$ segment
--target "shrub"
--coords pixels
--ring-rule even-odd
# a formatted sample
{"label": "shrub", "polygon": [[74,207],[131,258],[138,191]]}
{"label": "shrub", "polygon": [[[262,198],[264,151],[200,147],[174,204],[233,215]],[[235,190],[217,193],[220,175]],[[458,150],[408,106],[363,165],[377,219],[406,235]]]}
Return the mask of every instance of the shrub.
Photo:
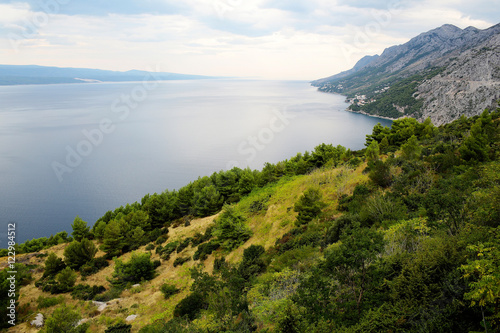
{"label": "shrub", "polygon": [[145,247],[146,252],[147,251],[153,251],[151,250],[155,249],[155,245],[152,243],[151,243],[149,244]]}
{"label": "shrub", "polygon": [[64,251],[65,263],[73,269],[79,269],[83,264],[87,263],[93,259],[98,250],[96,246],[91,241],[87,239],[83,239],[80,243],[79,241],[74,241],[67,246]]}
{"label": "shrub", "polygon": [[59,272],[66,267],[66,266],[62,259],[58,257],[53,253],[51,252],[45,261],[45,269],[42,278],[45,278],[50,276],[54,276]]}
{"label": "shrub", "polygon": [[176,250],[177,253],[179,253],[184,249],[189,246],[190,242],[191,242],[192,238],[188,237],[179,244]]}
{"label": "shrub", "polygon": [[39,296],[37,300],[38,306],[37,308],[40,309],[51,307],[61,303],[64,301],[64,297],[61,296],[57,297],[49,297]]}
{"label": "shrub", "polygon": [[192,260],[191,259],[190,257],[177,257],[174,262],[173,265],[175,267],[179,266],[183,264],[188,261]]}
{"label": "shrub", "polygon": [[209,255],[220,247],[220,244],[218,240],[213,240],[208,243],[203,244],[199,245],[197,250],[193,256],[193,260],[199,260],[197,259],[205,260],[208,255]]}
{"label": "shrub", "polygon": [[130,333],[131,331],[132,325],[130,324],[122,323],[118,323],[108,327],[105,331],[105,333]]}
{"label": "shrub", "polygon": [[112,287],[112,288],[105,292],[104,293],[95,295],[94,298],[96,301],[105,302],[109,301],[116,298],[120,297],[122,290],[121,288]]}
{"label": "shrub", "polygon": [[167,235],[162,235],[158,237],[155,242],[156,245],[160,245],[166,242],[169,236]]}
{"label": "shrub", "polygon": [[298,212],[297,219],[297,224],[300,225],[306,224],[316,217],[320,214],[325,205],[321,200],[322,196],[318,188],[310,188],[305,191],[303,195],[299,198],[298,202],[294,206],[294,211]]}
{"label": "shrub", "polygon": [[77,326],[77,324],[81,317],[80,316],[77,311],[75,311],[65,305],[63,305],[55,310],[51,317],[46,320],[44,329],[41,331],[47,333],[83,333],[87,331],[89,324],[87,323]]}
{"label": "shrub", "polygon": [[220,245],[224,250],[229,251],[240,246],[251,237],[252,233],[250,229],[245,224],[246,217],[233,206],[226,206],[221,214],[216,220],[213,235],[217,237]]}
{"label": "shrub", "polygon": [[175,285],[164,283],[160,288],[160,290],[163,294],[166,300],[167,299],[169,298],[180,291],[180,289],[176,288]]}
{"label": "shrub", "polygon": [[241,276],[247,280],[251,277],[257,274],[262,272],[266,266],[264,262],[261,258],[261,256],[265,251],[263,246],[252,245],[243,251],[243,259],[240,264],[238,270]]}
{"label": "shrub", "polygon": [[58,286],[57,287],[59,292],[66,292],[71,291],[76,282],[77,276],[76,272],[71,269],[70,267],[66,267],[66,268],[56,275],[56,281],[58,282]]}
{"label": "shrub", "polygon": [[178,303],[175,308],[173,313],[174,317],[186,317],[190,319],[188,320],[193,320],[201,310],[207,307],[207,303],[203,296],[199,293],[192,293]]}
{"label": "shrub", "polygon": [[170,255],[176,250],[179,243],[176,240],[175,242],[171,242],[166,245],[158,251],[158,252],[163,260],[168,260],[170,259]]}
{"label": "shrub", "polygon": [[103,257],[98,257],[100,258],[95,258],[93,259],[89,262],[85,264],[80,267],[80,272],[82,276],[83,277],[91,275],[96,273],[103,268],[109,266],[109,262]]}
{"label": "shrub", "polygon": [[150,259],[151,255],[148,253],[133,253],[131,259],[127,263],[123,263],[120,259],[115,259],[115,270],[112,275],[111,283],[118,288],[124,288],[127,283],[136,283],[140,282],[144,280],[151,280],[155,275],[155,267],[154,263]]}
{"label": "shrub", "polygon": [[101,285],[99,286],[96,285],[92,286],[84,284],[79,284],[74,287],[72,293],[71,291],[71,296],[75,299],[85,300],[89,300],[93,299],[96,295],[103,293],[106,290],[104,286]]}
{"label": "shrub", "polygon": [[392,182],[392,176],[390,171],[390,167],[388,163],[384,163],[383,161],[378,160],[374,162],[372,167],[370,168],[369,177],[375,184],[384,188],[389,186]]}

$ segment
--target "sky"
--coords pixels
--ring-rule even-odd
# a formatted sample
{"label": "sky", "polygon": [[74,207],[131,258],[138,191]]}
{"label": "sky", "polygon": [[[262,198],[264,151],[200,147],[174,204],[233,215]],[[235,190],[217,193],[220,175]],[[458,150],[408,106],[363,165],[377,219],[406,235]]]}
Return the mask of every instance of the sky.
{"label": "sky", "polygon": [[363,56],[381,53],[386,47],[404,43],[421,33],[450,23],[464,29],[469,26],[485,29],[500,22],[500,0],[231,0],[0,0],[0,64],[91,68],[124,71],[133,69],[203,75],[271,79],[312,80],[332,75],[350,68]]}

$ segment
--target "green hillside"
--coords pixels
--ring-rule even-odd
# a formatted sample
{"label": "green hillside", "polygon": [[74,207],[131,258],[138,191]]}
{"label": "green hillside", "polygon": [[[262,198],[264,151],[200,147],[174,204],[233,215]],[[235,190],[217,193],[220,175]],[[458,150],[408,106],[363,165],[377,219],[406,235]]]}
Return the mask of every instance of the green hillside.
{"label": "green hillside", "polygon": [[[91,227],[77,217],[73,223],[71,237],[66,232],[16,245],[16,327],[8,323],[9,299],[2,298],[0,323],[6,332],[38,332],[30,323],[39,312],[45,316],[44,332],[358,332],[498,332],[500,328],[500,212],[500,109],[438,127],[427,121],[420,123],[411,118],[396,120],[390,128],[377,125],[367,137],[365,150],[351,152],[343,147],[325,144],[276,164],[267,164],[261,171],[234,169],[198,179],[178,190],[146,195],[141,201],[108,212]],[[8,268],[1,272],[1,292],[7,296],[10,286]],[[8,256],[0,260],[2,267],[7,266]]]}

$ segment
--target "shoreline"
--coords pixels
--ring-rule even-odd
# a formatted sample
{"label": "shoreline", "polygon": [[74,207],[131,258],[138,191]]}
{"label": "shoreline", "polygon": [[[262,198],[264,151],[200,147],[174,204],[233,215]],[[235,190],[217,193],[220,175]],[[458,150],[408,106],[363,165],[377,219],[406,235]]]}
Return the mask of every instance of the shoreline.
{"label": "shoreline", "polygon": [[[347,108],[346,107],[345,111],[354,113],[361,114],[372,117],[377,118],[393,121],[404,117],[395,118],[392,118],[383,116],[375,115],[370,114],[363,111],[354,111]],[[328,94],[334,94],[346,97],[346,96],[340,93],[334,92],[330,92],[320,91],[319,88],[311,84],[311,86],[317,88],[317,91],[320,92]]]}
{"label": "shoreline", "polygon": [[383,116],[375,115],[370,114],[363,111],[354,111],[347,108],[346,107],[345,111],[354,113],[361,114],[372,117],[377,118],[394,121],[395,120],[402,118],[404,117],[396,118],[392,118]]}

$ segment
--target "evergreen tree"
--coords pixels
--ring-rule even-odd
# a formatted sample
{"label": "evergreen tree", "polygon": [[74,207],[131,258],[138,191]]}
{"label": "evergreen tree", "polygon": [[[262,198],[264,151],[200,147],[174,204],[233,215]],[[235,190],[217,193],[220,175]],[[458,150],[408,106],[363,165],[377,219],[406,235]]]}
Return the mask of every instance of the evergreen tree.
{"label": "evergreen tree", "polygon": [[90,232],[90,227],[87,226],[87,222],[84,221],[78,216],[77,215],[73,222],[72,227],[73,230],[72,235],[75,241],[80,241],[84,238],[89,238]]}
{"label": "evergreen tree", "polygon": [[318,188],[309,188],[302,194],[298,201],[294,206],[294,211],[298,212],[297,219],[297,224],[300,225],[309,223],[309,222],[320,214],[322,209],[325,207],[325,203],[322,202],[322,196]]}
{"label": "evergreen tree", "polygon": [[120,222],[113,220],[106,225],[104,232],[103,243],[100,248],[105,252],[106,252],[108,257],[112,257],[120,255],[125,244],[124,241],[124,235],[120,226]]}
{"label": "evergreen tree", "polygon": [[409,138],[407,142],[401,146],[402,151],[402,155],[405,159],[410,160],[414,160],[419,158],[421,154],[422,148],[419,143],[416,136],[414,135]]}
{"label": "evergreen tree", "polygon": [[66,267],[66,268],[56,275],[56,280],[58,284],[57,288],[59,292],[66,292],[71,291],[75,284],[77,279],[77,275],[76,272],[69,267]]}
{"label": "evergreen tree", "polygon": [[210,185],[205,187],[198,192],[195,192],[193,199],[193,205],[194,211],[196,215],[201,217],[213,215],[219,211],[223,205],[224,199],[220,193],[219,193],[214,185]]}
{"label": "evergreen tree", "polygon": [[459,150],[463,159],[467,161],[477,161],[482,162],[488,160],[489,149],[488,145],[487,136],[483,132],[482,127],[482,123],[481,119],[477,119],[475,123],[472,125],[469,136],[465,138]]}
{"label": "evergreen tree", "polygon": [[366,157],[367,162],[370,163],[374,162],[379,159],[380,151],[379,145],[377,141],[376,140],[372,140],[370,144],[366,149],[365,155]]}
{"label": "evergreen tree", "polygon": [[66,267],[66,265],[62,259],[58,257],[55,253],[51,252],[45,261],[45,267],[44,271],[43,278],[56,275],[57,273]]}
{"label": "evergreen tree", "polygon": [[65,248],[64,253],[65,260],[66,265],[74,269],[79,269],[83,265],[93,259],[98,250],[96,246],[93,243],[93,242],[85,238],[80,242],[78,241],[74,241]]}

